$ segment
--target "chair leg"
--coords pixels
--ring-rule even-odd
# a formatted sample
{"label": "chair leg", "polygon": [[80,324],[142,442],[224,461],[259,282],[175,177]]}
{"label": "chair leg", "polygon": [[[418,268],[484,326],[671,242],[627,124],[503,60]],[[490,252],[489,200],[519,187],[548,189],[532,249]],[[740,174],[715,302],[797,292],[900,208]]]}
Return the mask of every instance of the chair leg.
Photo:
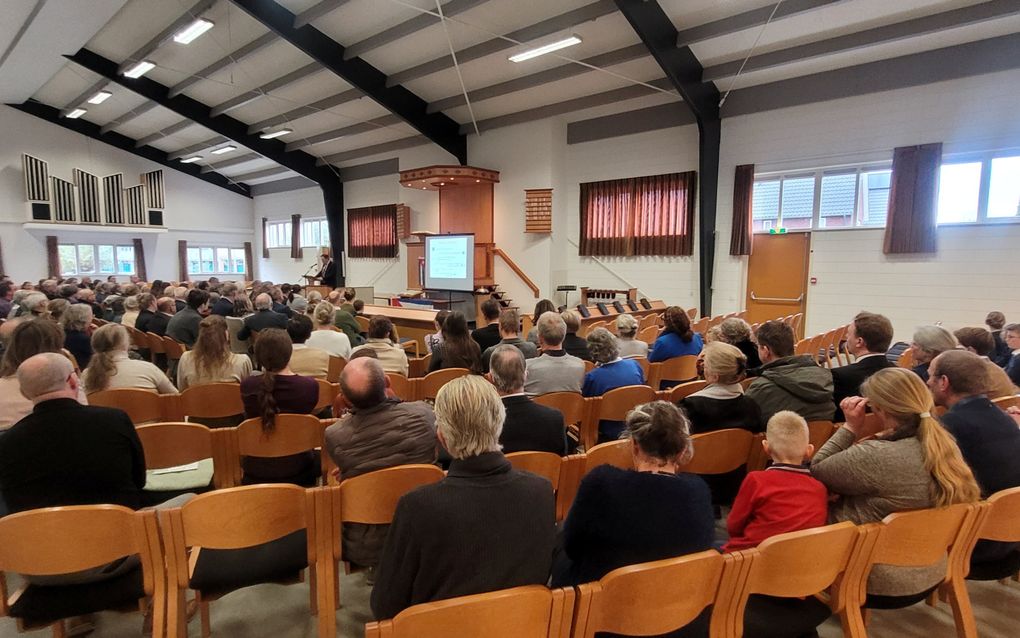
{"label": "chair leg", "polygon": [[317,615],[318,611],[317,586],[318,584],[315,566],[311,564],[308,569],[309,573],[310,609],[312,616]]}
{"label": "chair leg", "polygon": [[960,578],[957,582],[951,583],[947,589],[950,599],[958,638],[977,638],[976,622],[974,616],[965,582]]}
{"label": "chair leg", "polygon": [[209,603],[200,599],[199,600],[199,607],[201,622],[202,638],[209,638],[211,634],[210,612],[209,607]]}
{"label": "chair leg", "polygon": [[66,634],[65,629],[65,620],[60,620],[52,625],[52,634],[53,638],[65,638]]}
{"label": "chair leg", "polygon": [[168,604],[166,618],[167,626],[167,630],[166,634],[168,638],[182,638],[186,636],[187,630],[186,607],[185,590],[174,587],[174,591],[169,592],[167,599]]}

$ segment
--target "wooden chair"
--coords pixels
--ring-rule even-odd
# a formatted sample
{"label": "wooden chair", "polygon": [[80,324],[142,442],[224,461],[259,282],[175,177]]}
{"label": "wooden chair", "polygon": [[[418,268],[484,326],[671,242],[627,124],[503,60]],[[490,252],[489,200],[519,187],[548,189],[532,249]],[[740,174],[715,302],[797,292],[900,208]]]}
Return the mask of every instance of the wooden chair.
{"label": "wooden chair", "polygon": [[587,418],[587,409],[589,404],[579,392],[550,392],[533,398],[536,403],[558,410],[563,416],[565,425],[576,425],[580,428]]}
{"label": "wooden chair", "polygon": [[697,355],[685,355],[683,356],[675,357],[659,362],[651,364],[649,373],[646,382],[652,389],[659,390],[662,382],[672,382],[672,386],[698,379],[697,366]]}
{"label": "wooden chair", "polygon": [[128,332],[135,347],[142,350],[148,349],[149,345],[147,334],[131,326],[124,325],[124,327]]}
{"label": "wooden chair", "polygon": [[339,394],[340,390],[338,384],[334,382],[331,383],[324,379],[316,379],[319,390],[319,397],[314,410],[316,414],[328,407],[332,406],[335,399]]}
{"label": "wooden chair", "polygon": [[597,445],[588,450],[584,456],[584,465],[582,477],[595,467],[605,464],[611,465],[623,469],[633,469],[632,443],[629,439],[616,440]]}
{"label": "wooden chair", "polygon": [[370,320],[367,316],[357,315],[355,319],[359,327],[359,332],[363,333],[367,333],[368,331]]}
{"label": "wooden chair", "polygon": [[150,332],[144,334],[146,335],[147,347],[150,352],[151,363],[159,364],[159,357],[156,355],[166,355],[163,339],[162,337]]}
{"label": "wooden chair", "polygon": [[440,388],[448,382],[471,373],[467,368],[448,368],[434,371],[428,374],[420,380],[418,387],[418,397],[421,399],[430,399],[434,400]]}
{"label": "wooden chair", "polygon": [[992,399],[992,402],[1004,410],[1009,407],[1020,407],[1020,396],[1007,396],[994,399]]}
{"label": "wooden chair", "polygon": [[[271,458],[287,456],[323,447],[323,429],[318,419],[314,415],[300,414],[276,414],[274,430],[268,435],[263,432],[261,418],[257,417],[245,420],[235,429],[238,461],[236,465],[235,484],[241,484],[243,476],[239,457],[248,456]],[[328,454],[323,450],[320,456],[320,475],[324,482],[329,474],[329,468],[326,458]]]}
{"label": "wooden chair", "polygon": [[739,469],[747,464],[754,434],[746,430],[730,428],[693,435],[694,457],[683,466],[682,471],[705,475],[723,474]]}
{"label": "wooden chair", "polygon": [[638,405],[656,400],[656,393],[652,388],[646,385],[633,385],[614,389],[593,400],[588,426],[582,429],[582,440],[585,450],[590,450],[597,440],[599,421],[604,420],[624,421],[631,409]]}
{"label": "wooden chair", "polygon": [[[77,615],[110,609],[132,611],[145,610],[147,598],[152,601],[152,631],[155,638],[165,637],[166,585],[163,568],[164,559],[155,511],[135,511],[116,505],[90,505],[39,509],[8,515],[0,521],[0,614],[16,618],[19,632],[51,626],[54,638],[64,638],[64,619]],[[122,587],[124,578],[82,585],[53,587],[30,585],[21,588],[8,599],[5,571],[35,576],[49,576],[71,573],[105,565],[123,557],[137,554],[140,560],[141,586],[135,591]],[[61,615],[59,608],[73,606],[74,612]]]}
{"label": "wooden chair", "polygon": [[586,454],[575,454],[561,458],[560,475],[556,497],[556,520],[561,521],[565,518],[575,498],[585,470]]}
{"label": "wooden chair", "polygon": [[234,426],[243,416],[245,412],[239,383],[212,383],[191,386],[184,390],[179,397],[181,417],[192,421],[198,419],[225,419],[234,418],[233,422],[224,424]]}
{"label": "wooden chair", "polygon": [[408,370],[408,378],[421,378],[427,373],[432,357],[432,353],[428,353],[419,358],[413,358],[408,360],[409,369]]}
{"label": "wooden chair", "polygon": [[640,329],[637,335],[636,339],[644,342],[651,346],[659,336],[659,327],[652,325]]}
{"label": "wooden chair", "polygon": [[833,422],[829,421],[808,421],[809,437],[809,443],[814,446],[816,452],[834,433],[836,428]]}
{"label": "wooden chair", "polygon": [[590,372],[596,368],[594,361],[584,360],[584,370],[585,374]]}
{"label": "wooden chair", "polygon": [[139,426],[135,428],[143,447],[147,470],[152,470],[180,466],[207,459],[213,459],[213,486],[216,490],[234,486],[233,476],[226,458],[226,451],[214,438],[211,430],[204,425],[180,422],[165,422]]}
{"label": "wooden chair", "polygon": [[527,471],[550,480],[554,491],[558,490],[561,473],[562,457],[552,453],[536,451],[523,451],[506,454],[506,458],[515,469]]}
{"label": "wooden chair", "polygon": [[[167,336],[162,336],[164,350],[167,360],[167,364],[168,374],[173,375],[177,368],[178,363],[186,349],[184,345]],[[253,334],[252,341],[253,345],[256,337]]]}
{"label": "wooden chair", "polygon": [[[196,497],[181,507],[161,511],[159,515],[167,551],[168,590],[167,633],[173,638],[187,638],[185,591],[190,588],[195,589],[201,617],[203,638],[211,634],[209,603],[232,591],[264,582],[300,582],[304,568],[309,569],[311,577],[311,609],[313,614],[319,612],[319,636],[335,635],[335,613],[332,605],[321,606],[319,596],[323,583],[316,578],[316,564],[320,545],[314,492],[292,485],[256,485],[217,491]],[[217,588],[218,580],[229,581],[224,571],[230,562],[234,571],[244,564],[245,574],[230,574],[234,580]],[[236,586],[237,580],[246,583],[240,587]],[[280,573],[294,576],[280,578]]]}
{"label": "wooden chair", "polygon": [[336,383],[338,382],[343,369],[348,361],[341,356],[330,356],[328,366],[326,380],[330,383]]}
{"label": "wooden chair", "polygon": [[704,335],[707,330],[709,326],[710,318],[708,317],[702,317],[702,318],[692,323],[691,328],[693,332],[698,333]]}
{"label": "wooden chair", "polygon": [[903,351],[897,359],[896,365],[899,367],[910,369],[914,367],[913,350],[909,347]]}
{"label": "wooden chair", "polygon": [[697,319],[698,315],[698,310],[695,306],[695,308],[691,308],[686,311],[688,315],[689,321],[693,322]]}
{"label": "wooden chair", "polygon": [[143,423],[161,421],[167,418],[164,399],[157,392],[150,390],[131,388],[117,388],[90,393],[87,398],[89,405],[103,407],[118,408],[127,413],[132,422],[137,425]]}
{"label": "wooden chair", "polygon": [[[729,598],[726,594],[733,589],[735,559],[712,549],[685,556],[624,567],[612,571],[596,582],[583,584],[578,587],[573,638],[591,638],[602,632],[631,636],[660,635],[688,625],[712,605],[710,637],[721,638]],[[731,575],[724,579],[724,571],[729,571]]]}
{"label": "wooden chair", "polygon": [[757,377],[749,377],[742,380],[740,384],[745,391],[750,387]]}
{"label": "wooden chair", "polygon": [[630,357],[625,357],[638,363],[642,370],[643,377],[647,380],[650,374],[651,365],[647,358],[643,356],[632,356]]}
{"label": "wooden chair", "polygon": [[404,401],[413,401],[417,400],[416,391],[416,380],[412,380],[400,374],[390,372],[385,374],[390,383],[390,387],[397,396]]}
{"label": "wooden chair", "polygon": [[688,396],[705,388],[709,383],[704,380],[697,380],[679,384],[669,390],[659,391],[658,396],[662,399],[673,403],[677,403]]}
{"label": "wooden chair", "polygon": [[[974,541],[983,540],[1005,542],[1020,542],[1020,487],[1014,487],[996,493],[989,497],[986,502],[980,505],[979,517],[975,525]],[[1007,559],[994,561],[988,564],[974,564],[969,553],[960,566],[960,570],[969,570],[968,579],[981,580],[1000,580],[1017,574],[1016,566],[1018,559],[1016,550]]]}
{"label": "wooden chair", "polygon": [[[853,624],[845,610],[850,590],[861,586],[863,568],[872,547],[860,529],[851,522],[772,536],[757,547],[737,552],[737,559],[743,563],[744,577],[733,597],[726,619],[727,636],[743,636],[745,615],[750,597],[755,594],[783,598],[804,598],[802,610],[791,612],[795,618],[772,618],[771,622],[804,621],[803,633],[807,634],[831,613],[839,614],[843,623],[843,636],[864,638],[863,626]],[[812,597],[827,590],[829,594],[827,605]]]}
{"label": "wooden chair", "polygon": [[574,592],[572,588],[550,590],[540,585],[530,585],[510,589],[449,599],[416,605],[404,610],[392,619],[369,623],[365,626],[365,638],[446,638],[452,636],[484,636],[488,638],[568,638],[574,604]]}

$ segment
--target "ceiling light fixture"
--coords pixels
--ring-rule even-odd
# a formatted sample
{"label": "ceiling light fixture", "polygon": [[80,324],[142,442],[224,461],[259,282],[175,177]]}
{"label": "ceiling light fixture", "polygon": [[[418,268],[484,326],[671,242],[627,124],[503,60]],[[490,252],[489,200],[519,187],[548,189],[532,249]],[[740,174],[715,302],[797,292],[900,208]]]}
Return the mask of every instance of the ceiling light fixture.
{"label": "ceiling light fixture", "polygon": [[294,132],[290,129],[283,128],[276,131],[270,132],[263,132],[260,136],[261,139],[274,139]]}
{"label": "ceiling light fixture", "polygon": [[508,59],[513,62],[518,63],[578,44],[582,42],[581,38],[576,35],[571,35],[570,37],[517,54],[510,56]]}
{"label": "ceiling light fixture", "polygon": [[209,20],[200,18],[196,20],[182,30],[177,32],[173,37],[174,42],[185,45],[189,44],[213,27],[214,23]]}
{"label": "ceiling light fixture", "polygon": [[130,78],[135,79],[140,77],[155,67],[155,63],[143,59],[127,69],[123,73],[124,76]]}
{"label": "ceiling light fixture", "polygon": [[237,150],[236,146],[229,145],[224,147],[211,151],[211,154],[218,155],[228,153]]}
{"label": "ceiling light fixture", "polygon": [[87,100],[88,103],[97,105],[100,104],[112,96],[111,92],[103,90],[98,92],[93,96]]}
{"label": "ceiling light fixture", "polygon": [[75,119],[79,118],[87,112],[87,110],[82,108],[76,108],[65,114],[65,117],[69,119]]}
{"label": "ceiling light fixture", "polygon": [[196,155],[181,159],[180,162],[185,164],[192,163],[196,162],[202,159],[202,155]]}

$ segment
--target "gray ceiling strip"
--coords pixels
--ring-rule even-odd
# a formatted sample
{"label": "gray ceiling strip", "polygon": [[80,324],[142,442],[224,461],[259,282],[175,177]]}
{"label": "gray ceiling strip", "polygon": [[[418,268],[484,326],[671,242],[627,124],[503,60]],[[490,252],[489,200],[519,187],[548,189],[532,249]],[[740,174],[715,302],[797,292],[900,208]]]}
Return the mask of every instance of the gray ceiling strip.
{"label": "gray ceiling strip", "polygon": [[317,183],[301,176],[293,177],[261,184],[253,184],[249,185],[251,196],[255,196],[286,192],[314,187],[319,187]]}
{"label": "gray ceiling strip", "polygon": [[211,159],[209,165],[202,165],[202,172],[208,172],[217,171],[239,165],[259,160],[272,161],[256,153],[248,153],[234,157],[223,159]]}
{"label": "gray ceiling strip", "polygon": [[300,28],[344,5],[349,0],[324,0],[305,11],[295,16],[294,25],[295,28]]}
{"label": "gray ceiling strip", "polygon": [[286,145],[285,150],[290,151],[317,144],[328,142],[345,137],[378,130],[379,128],[398,124],[404,121],[400,117],[390,114],[368,121],[310,136],[299,139]]}
{"label": "gray ceiling strip", "polygon": [[341,181],[345,183],[357,180],[389,175],[399,173],[399,158],[394,157],[389,159],[381,160],[364,164],[341,168],[339,169]]}
{"label": "gray ceiling strip", "polygon": [[669,103],[607,116],[569,123],[567,130],[567,144],[573,144],[633,134],[696,123],[694,116],[682,103]]}
{"label": "gray ceiling strip", "polygon": [[169,93],[170,98],[178,95],[192,85],[239,61],[276,41],[276,35],[268,31],[260,37],[198,71],[194,74],[170,88]]}
{"label": "gray ceiling strip", "polygon": [[0,56],[0,68],[4,65],[36,18],[46,4],[47,0],[37,0],[37,1],[3,52]]}
{"label": "gray ceiling strip", "polygon": [[270,128],[286,124],[300,118],[315,114],[357,99],[364,97],[362,93],[356,89],[349,89],[339,94],[321,99],[309,105],[301,106],[279,115],[255,123],[249,126],[248,133],[255,133]]}
{"label": "gray ceiling strip", "polygon": [[168,154],[168,158],[172,160],[195,154],[205,149],[225,143],[229,141],[226,137],[221,136],[217,136],[189,146],[174,152]]}
{"label": "gray ceiling strip", "polygon": [[[420,13],[399,24],[393,26],[346,47],[343,56],[346,60],[361,56],[368,52],[413,34],[421,30],[440,23],[438,17],[428,13]],[[489,0],[450,0],[442,5],[443,14],[447,17],[453,17]]]}
{"label": "gray ceiling strip", "polygon": [[136,62],[144,59],[152,53],[162,44],[176,33],[193,22],[199,14],[205,13],[217,0],[200,0],[170,25],[125,59],[118,70],[122,71],[131,66]]}
{"label": "gray ceiling strip", "polygon": [[[870,29],[829,39],[756,55],[748,59],[743,72],[765,69],[789,63],[918,36],[1019,13],[1020,5],[1016,0],[994,0],[992,1]],[[742,59],[705,68],[704,79],[714,80],[735,75],[740,71]]]}
{"label": "gray ceiling strip", "polygon": [[185,119],[175,124],[160,130],[136,141],[136,145],[140,147],[153,143],[167,136],[175,134],[188,128],[194,124],[190,119]]}
{"label": "gray ceiling strip", "polygon": [[388,152],[430,144],[432,143],[429,139],[421,135],[414,136],[380,144],[361,148],[332,155],[318,160],[318,165],[335,164],[337,163]]}
{"label": "gray ceiling strip", "polygon": [[[535,87],[587,73],[592,72],[590,68],[574,63],[568,63],[550,69],[467,92],[472,103]],[[612,66],[643,57],[648,55],[648,49],[640,43],[584,59],[582,62],[600,67]],[[463,93],[429,103],[428,112],[436,112],[465,105]]]}
{"label": "gray ceiling strip", "polygon": [[280,166],[269,168],[256,171],[231,177],[230,179],[241,182],[275,176],[287,173],[294,173],[290,169]]}
{"label": "gray ceiling strip", "polygon": [[150,111],[159,105],[154,102],[144,102],[144,103],[102,126],[100,132],[104,134]]}
{"label": "gray ceiling strip", "polygon": [[[518,30],[505,34],[505,37],[522,42],[528,42],[603,16],[616,13],[617,9],[613,0],[599,0],[593,3]],[[451,55],[445,55],[389,76],[387,80],[387,86],[394,86],[453,67],[453,61]],[[494,38],[456,52],[458,63],[462,64],[488,55],[514,47],[513,43],[501,38]]]}
{"label": "gray ceiling strip", "polygon": [[[677,41],[678,47],[751,28],[766,24],[775,6],[775,2],[771,2],[766,6],[704,24],[679,31]],[[773,21],[806,11],[838,3],[844,0],[786,0],[776,11]]]}
{"label": "gray ceiling strip", "polygon": [[271,92],[324,70],[317,62],[312,62],[298,69],[280,77],[253,90],[244,93],[236,97],[214,106],[210,110],[210,116],[216,117],[236,108],[240,107],[262,97]]}
{"label": "gray ceiling strip", "polygon": [[74,98],[66,104],[63,110],[65,111],[79,106],[88,99],[107,86],[109,81],[104,78],[93,84],[83,92]]}

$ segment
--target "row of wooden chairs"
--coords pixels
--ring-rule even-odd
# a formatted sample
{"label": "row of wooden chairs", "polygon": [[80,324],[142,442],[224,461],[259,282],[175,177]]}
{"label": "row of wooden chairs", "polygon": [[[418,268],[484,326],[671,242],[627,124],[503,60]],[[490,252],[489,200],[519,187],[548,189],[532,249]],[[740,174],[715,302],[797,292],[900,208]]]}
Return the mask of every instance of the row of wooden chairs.
{"label": "row of wooden chairs", "polygon": [[854,358],[848,347],[846,339],[848,326],[844,325],[805,339],[800,340],[795,347],[795,354],[812,356],[818,364],[829,369],[836,367],[853,363]]}

